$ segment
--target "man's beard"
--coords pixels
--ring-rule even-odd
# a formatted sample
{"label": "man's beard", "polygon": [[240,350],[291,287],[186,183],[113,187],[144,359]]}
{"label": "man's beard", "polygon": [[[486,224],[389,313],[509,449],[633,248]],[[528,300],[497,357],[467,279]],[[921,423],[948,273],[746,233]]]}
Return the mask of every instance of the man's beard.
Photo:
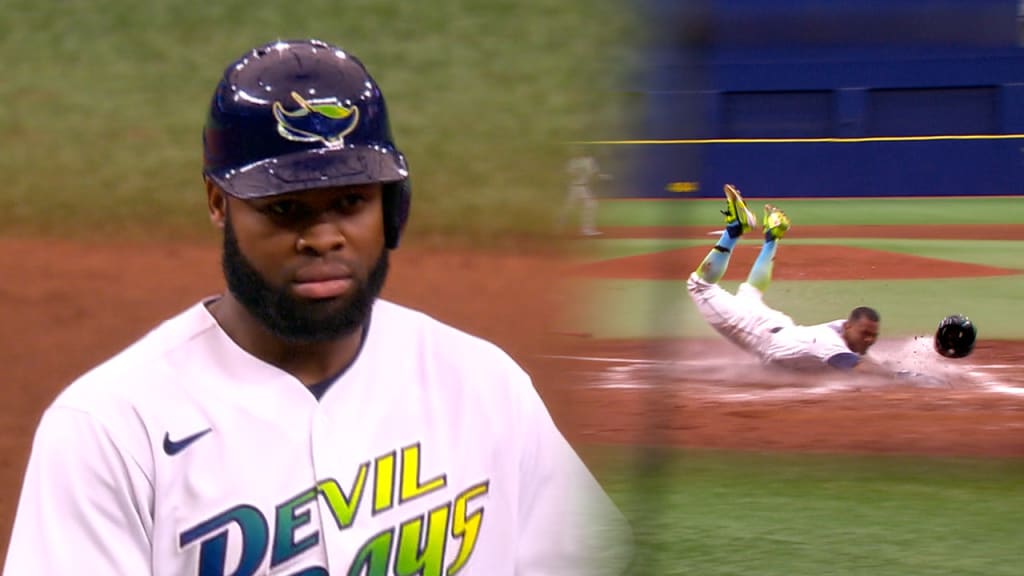
{"label": "man's beard", "polygon": [[287,341],[309,343],[333,341],[349,335],[362,328],[368,320],[374,302],[382,290],[389,269],[389,251],[384,249],[365,282],[353,276],[354,291],[340,307],[336,300],[304,300],[291,295],[286,288],[276,288],[270,285],[241,252],[229,217],[224,228],[222,266],[229,291],[246,309],[255,318],[272,333]]}

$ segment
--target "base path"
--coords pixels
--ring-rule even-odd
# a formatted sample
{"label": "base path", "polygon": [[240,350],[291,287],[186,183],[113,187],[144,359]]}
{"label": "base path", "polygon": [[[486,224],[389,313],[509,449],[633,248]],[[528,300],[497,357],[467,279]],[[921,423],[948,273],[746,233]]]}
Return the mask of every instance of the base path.
{"label": "base path", "polygon": [[879,343],[873,352],[943,376],[944,385],[905,383],[839,376],[802,377],[767,370],[741,351],[722,341],[588,341],[581,339],[572,351],[551,360],[576,376],[570,380],[584,383],[575,397],[574,427],[582,432],[584,441],[637,444],[661,444],[734,449],[847,452],[909,453],[937,455],[1024,457],[1024,343],[1015,341],[985,341],[968,359],[945,360],[930,350],[930,340]]}

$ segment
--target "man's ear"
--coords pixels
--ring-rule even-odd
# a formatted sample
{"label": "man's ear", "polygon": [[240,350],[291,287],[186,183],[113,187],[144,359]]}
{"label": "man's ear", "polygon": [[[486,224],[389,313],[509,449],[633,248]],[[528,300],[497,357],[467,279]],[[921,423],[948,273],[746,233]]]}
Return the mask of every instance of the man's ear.
{"label": "man's ear", "polygon": [[218,228],[223,229],[224,227],[228,208],[227,205],[228,199],[226,193],[210,179],[208,177],[205,181],[207,192],[208,206],[209,216],[212,223]]}

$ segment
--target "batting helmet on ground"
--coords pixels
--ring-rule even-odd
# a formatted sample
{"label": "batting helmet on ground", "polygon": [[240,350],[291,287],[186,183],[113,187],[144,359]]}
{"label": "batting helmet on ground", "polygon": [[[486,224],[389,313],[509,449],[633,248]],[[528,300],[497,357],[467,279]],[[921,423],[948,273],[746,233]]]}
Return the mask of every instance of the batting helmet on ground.
{"label": "batting helmet on ground", "polygon": [[946,317],[939,324],[934,337],[935,350],[941,355],[948,358],[960,358],[968,356],[973,350],[977,333],[976,327],[970,319],[963,315],[955,314]]}
{"label": "batting helmet on ground", "polygon": [[317,40],[278,41],[253,49],[227,67],[214,93],[204,131],[204,175],[233,197],[250,199],[315,188],[382,182],[386,245],[395,249],[408,216],[411,194],[407,161],[394,145],[382,92],[359,59],[335,46]]}

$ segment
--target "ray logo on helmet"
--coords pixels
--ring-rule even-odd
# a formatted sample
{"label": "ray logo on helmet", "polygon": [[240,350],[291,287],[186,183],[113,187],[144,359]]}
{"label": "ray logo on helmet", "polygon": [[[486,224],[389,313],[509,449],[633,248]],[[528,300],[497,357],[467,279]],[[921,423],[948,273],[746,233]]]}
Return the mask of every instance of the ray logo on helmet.
{"label": "ray logo on helmet", "polygon": [[303,142],[314,142],[319,141],[331,147],[344,146],[344,137],[355,129],[359,120],[359,110],[356,106],[340,104],[336,98],[320,102],[307,100],[293,90],[290,97],[301,106],[298,110],[287,112],[279,100],[273,103],[273,114],[278,123],[278,133],[286,139]]}

